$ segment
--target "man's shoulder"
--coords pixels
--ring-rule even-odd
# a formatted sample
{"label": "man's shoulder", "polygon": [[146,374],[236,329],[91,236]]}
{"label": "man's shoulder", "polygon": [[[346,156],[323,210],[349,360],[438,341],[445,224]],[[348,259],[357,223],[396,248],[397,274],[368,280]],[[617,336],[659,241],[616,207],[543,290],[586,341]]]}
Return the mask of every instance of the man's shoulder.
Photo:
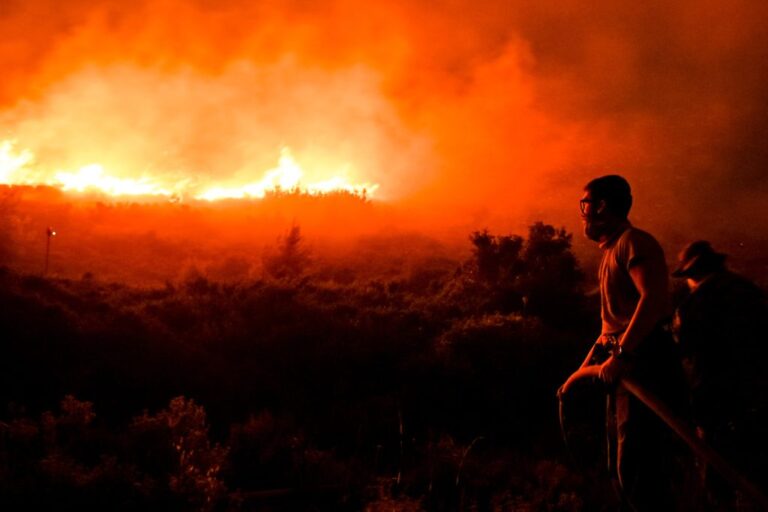
{"label": "man's shoulder", "polygon": [[744,276],[730,271],[723,271],[712,276],[711,283],[706,282],[702,284],[701,288],[706,291],[719,294],[723,296],[736,297],[758,301],[765,300],[765,294],[763,290],[752,281]]}
{"label": "man's shoulder", "polygon": [[657,239],[650,233],[634,226],[629,226],[621,235],[618,239],[616,245],[621,248],[636,247],[644,248],[646,249],[661,250],[661,246]]}
{"label": "man's shoulder", "polygon": [[646,231],[630,225],[618,238],[611,251],[617,264],[627,269],[641,262],[651,262],[656,266],[666,266],[665,258],[663,249],[655,237]]}
{"label": "man's shoulder", "polygon": [[631,224],[622,234],[620,238],[625,240],[646,242],[658,244],[657,239],[653,235],[646,231]]}

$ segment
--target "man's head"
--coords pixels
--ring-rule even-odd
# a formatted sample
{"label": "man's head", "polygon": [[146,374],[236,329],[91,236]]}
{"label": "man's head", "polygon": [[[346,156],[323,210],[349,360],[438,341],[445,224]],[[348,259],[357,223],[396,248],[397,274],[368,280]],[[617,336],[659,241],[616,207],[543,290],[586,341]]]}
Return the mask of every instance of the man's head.
{"label": "man's head", "polygon": [[591,180],[584,188],[584,193],[580,201],[581,215],[585,234],[589,239],[597,241],[611,232],[617,225],[626,221],[632,205],[632,198],[630,185],[623,177],[616,175],[608,175]]}
{"label": "man's head", "polygon": [[708,241],[699,240],[688,245],[679,253],[678,257],[679,265],[672,273],[672,277],[683,278],[687,280],[689,287],[693,288],[708,275],[725,270],[725,265],[726,255],[721,253],[716,252]]}

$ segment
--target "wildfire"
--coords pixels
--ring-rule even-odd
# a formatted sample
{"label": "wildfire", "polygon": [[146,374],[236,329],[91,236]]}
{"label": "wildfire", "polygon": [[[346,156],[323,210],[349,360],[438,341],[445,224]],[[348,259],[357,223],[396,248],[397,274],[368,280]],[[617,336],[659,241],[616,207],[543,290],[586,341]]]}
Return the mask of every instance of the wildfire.
{"label": "wildfire", "polygon": [[288,191],[298,190],[311,194],[320,194],[338,191],[344,191],[363,196],[369,196],[378,188],[378,184],[352,184],[343,178],[338,176],[332,178],[328,180],[308,184],[302,188],[301,181],[304,172],[294,159],[289,149],[285,147],[281,151],[278,167],[268,170],[260,181],[247,184],[242,186],[228,187],[213,187],[196,196],[197,199],[212,200],[231,198],[263,198],[268,192],[277,190]]}
{"label": "wildfire", "polygon": [[77,173],[59,172],[54,175],[54,182],[60,185],[64,191],[74,190],[79,192],[83,192],[94,189],[110,195],[121,196],[125,195],[132,196],[152,196],[156,195],[165,196],[171,196],[171,192],[152,183],[146,178],[137,180],[133,179],[123,179],[105,175],[103,167],[99,164],[92,164],[81,168]]}
{"label": "wildfire", "polygon": [[[35,159],[32,153],[27,150],[20,152],[14,151],[14,142],[7,140],[0,143],[0,183],[7,184],[14,184],[13,181],[16,177],[17,172]],[[23,180],[22,182],[18,184],[23,184]]]}
{"label": "wildfire", "polygon": [[[345,177],[337,175],[325,180],[303,184],[302,179],[304,172],[292,155],[289,148],[285,147],[281,150],[278,166],[265,172],[261,180],[241,185],[197,187],[186,181],[165,184],[160,179],[150,176],[135,178],[119,177],[109,174],[102,164],[92,163],[84,166],[73,172],[63,170],[47,173],[36,167],[34,154],[28,150],[17,150],[15,141],[5,140],[0,143],[0,184],[11,185],[47,185],[74,192],[96,192],[112,196],[185,197],[208,201],[227,199],[262,198],[272,191],[295,191],[315,195],[342,191],[368,198],[378,189],[379,185],[370,183],[355,184],[348,181]],[[349,171],[348,166],[341,171],[345,174]]]}

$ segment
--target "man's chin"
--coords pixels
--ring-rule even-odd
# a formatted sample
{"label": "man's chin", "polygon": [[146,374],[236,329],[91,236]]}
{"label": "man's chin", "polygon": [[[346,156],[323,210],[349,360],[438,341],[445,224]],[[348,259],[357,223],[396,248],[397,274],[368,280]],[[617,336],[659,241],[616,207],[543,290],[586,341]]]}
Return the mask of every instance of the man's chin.
{"label": "man's chin", "polygon": [[599,241],[601,233],[600,234],[600,229],[596,226],[592,224],[584,224],[583,229],[583,233],[586,238],[593,241]]}

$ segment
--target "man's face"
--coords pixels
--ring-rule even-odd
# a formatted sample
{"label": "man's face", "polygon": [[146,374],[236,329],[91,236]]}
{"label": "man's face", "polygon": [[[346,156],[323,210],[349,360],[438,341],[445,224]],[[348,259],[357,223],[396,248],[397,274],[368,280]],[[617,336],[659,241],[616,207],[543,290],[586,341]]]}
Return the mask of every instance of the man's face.
{"label": "man's face", "polygon": [[605,231],[605,222],[603,217],[604,203],[595,199],[590,191],[586,189],[580,201],[580,206],[581,218],[583,226],[583,232],[588,239],[598,242]]}

